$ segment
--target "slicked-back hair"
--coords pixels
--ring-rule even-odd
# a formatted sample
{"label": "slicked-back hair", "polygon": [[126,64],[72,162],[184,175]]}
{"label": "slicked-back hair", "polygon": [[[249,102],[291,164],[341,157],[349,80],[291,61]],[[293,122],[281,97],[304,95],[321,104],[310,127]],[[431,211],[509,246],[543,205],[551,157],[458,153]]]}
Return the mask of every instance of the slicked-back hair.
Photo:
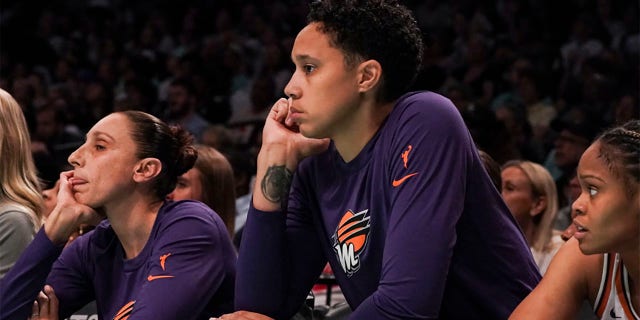
{"label": "slicked-back hair", "polygon": [[130,127],[132,139],[136,145],[136,155],[139,159],[150,158],[155,158],[161,161],[162,167],[160,174],[157,176],[153,184],[153,191],[158,199],[165,199],[168,194],[175,188],[177,182],[177,178],[193,167],[197,157],[197,152],[193,145],[193,136],[185,130],[177,126],[170,126],[154,116],[144,112],[131,110],[122,112],[131,123]]}

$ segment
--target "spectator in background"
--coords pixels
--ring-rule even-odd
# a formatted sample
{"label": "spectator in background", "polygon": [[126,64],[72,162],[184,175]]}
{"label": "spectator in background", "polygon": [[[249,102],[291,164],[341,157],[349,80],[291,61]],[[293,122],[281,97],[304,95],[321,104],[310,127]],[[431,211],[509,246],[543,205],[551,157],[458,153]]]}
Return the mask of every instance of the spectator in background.
{"label": "spectator in background", "polygon": [[7,92],[0,88],[0,279],[4,276],[12,267],[22,252],[32,240],[36,232],[42,224],[43,218],[43,200],[40,194],[40,186],[31,152],[28,128],[22,110],[15,99]]}
{"label": "spectator in background", "polygon": [[175,189],[166,198],[175,201],[191,199],[201,201],[212,209],[219,215],[226,225],[230,238],[234,237],[234,226],[236,214],[236,202],[234,176],[231,165],[225,156],[212,147],[201,145],[196,145],[195,148],[197,152],[198,156],[193,168],[190,169],[178,178]]}
{"label": "spectator in background", "polygon": [[547,170],[539,164],[528,161],[513,160],[503,164],[501,173],[502,183],[502,196],[514,217],[523,231],[540,272],[544,275],[552,258],[563,243],[559,232],[554,232],[553,228],[558,210],[558,203],[555,183]]}
{"label": "spectator in background", "polygon": [[[549,153],[545,161],[545,166],[553,176],[556,183],[557,191],[562,192],[569,181],[578,164],[579,159],[596,135],[599,128],[592,118],[590,118],[585,111],[577,107],[573,107],[560,117],[555,119],[552,123],[552,128],[557,134],[554,143],[554,148]],[[567,205],[569,202],[562,193],[558,193],[560,207]]]}
{"label": "spectator in background", "polygon": [[235,185],[236,203],[235,230],[234,243],[238,249],[241,242],[243,228],[245,224],[251,201],[256,170],[255,165],[255,156],[243,149],[226,150],[225,155],[233,167]]}
{"label": "spectator in background", "polygon": [[202,134],[209,125],[209,122],[197,113],[197,97],[192,83],[185,78],[173,80],[168,90],[168,107],[166,117],[167,122],[173,124],[177,124],[184,128],[194,135],[196,141],[200,142],[202,138]]}
{"label": "spectator in background", "polygon": [[41,142],[44,146],[36,150],[41,150],[50,156],[59,172],[68,166],[67,157],[84,142],[84,137],[79,131],[67,126],[65,115],[65,110],[61,109],[57,106],[52,104],[48,104],[37,110],[36,117],[36,127],[33,137],[35,149]]}

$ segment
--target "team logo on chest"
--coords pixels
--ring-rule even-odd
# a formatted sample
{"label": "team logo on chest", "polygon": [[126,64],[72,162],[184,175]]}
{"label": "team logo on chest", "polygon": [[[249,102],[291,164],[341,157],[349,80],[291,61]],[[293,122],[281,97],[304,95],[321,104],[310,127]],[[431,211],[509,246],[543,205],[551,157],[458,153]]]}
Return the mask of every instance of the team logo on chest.
{"label": "team logo on chest", "polygon": [[360,266],[360,255],[366,246],[369,235],[370,227],[370,217],[367,215],[368,209],[354,214],[350,209],[344,214],[339,223],[333,236],[333,247],[336,254],[337,258],[346,274],[349,277],[359,270]]}

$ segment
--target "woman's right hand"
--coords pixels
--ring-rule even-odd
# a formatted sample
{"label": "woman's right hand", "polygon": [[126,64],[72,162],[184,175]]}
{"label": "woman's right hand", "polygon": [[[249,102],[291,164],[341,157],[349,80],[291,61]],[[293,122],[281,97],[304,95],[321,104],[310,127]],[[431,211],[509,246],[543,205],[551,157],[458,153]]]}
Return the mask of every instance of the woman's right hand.
{"label": "woman's right hand", "polygon": [[288,161],[294,160],[294,168],[301,159],[326,150],[329,144],[329,138],[321,139],[307,138],[300,133],[296,124],[290,118],[290,110],[292,102],[291,98],[288,99],[280,98],[272,107],[266,120],[263,130],[263,137],[262,146],[266,148],[282,146],[286,154]]}
{"label": "woman's right hand", "polygon": [[60,188],[58,193],[57,202],[55,207],[47,219],[44,226],[46,234],[54,244],[62,244],[66,243],[70,236],[77,231],[81,224],[97,225],[103,217],[93,209],[85,205],[78,203],[75,199],[72,189],[71,179],[73,178],[73,171],[68,171],[60,173]]}

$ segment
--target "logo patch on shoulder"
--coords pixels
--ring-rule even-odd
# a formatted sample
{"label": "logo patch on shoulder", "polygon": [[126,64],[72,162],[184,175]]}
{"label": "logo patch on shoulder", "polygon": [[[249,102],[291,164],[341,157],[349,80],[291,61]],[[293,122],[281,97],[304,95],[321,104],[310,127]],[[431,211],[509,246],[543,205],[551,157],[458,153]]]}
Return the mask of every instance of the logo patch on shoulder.
{"label": "logo patch on shoulder", "polygon": [[370,218],[367,214],[369,209],[354,213],[350,209],[344,214],[339,223],[333,236],[333,248],[342,267],[348,277],[350,277],[360,269],[360,255],[366,246],[369,235],[370,227]]}

